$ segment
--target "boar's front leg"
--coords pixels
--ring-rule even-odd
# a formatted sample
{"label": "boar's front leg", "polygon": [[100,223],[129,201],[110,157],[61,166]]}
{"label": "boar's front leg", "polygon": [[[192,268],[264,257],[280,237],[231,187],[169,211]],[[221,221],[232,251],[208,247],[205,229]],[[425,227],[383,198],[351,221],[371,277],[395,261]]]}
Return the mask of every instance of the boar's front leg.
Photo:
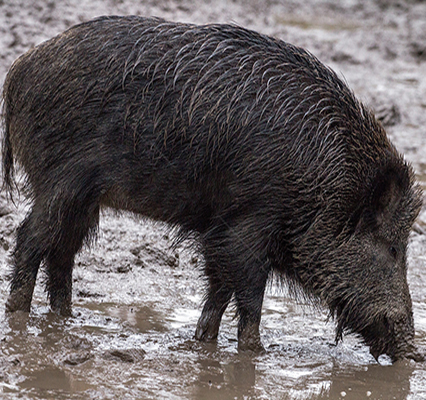
{"label": "boar's front leg", "polygon": [[209,280],[208,293],[201,317],[198,322],[196,333],[196,338],[202,340],[211,340],[217,338],[221,317],[234,294],[237,309],[238,325],[238,350],[247,350],[258,351],[263,350],[260,338],[259,329],[264,292],[271,268],[265,256],[266,249],[253,232],[247,229],[247,221],[242,222],[233,226],[229,223],[225,224],[226,228],[221,231],[215,229],[215,237],[204,237],[206,266],[205,271]]}
{"label": "boar's front leg", "polygon": [[264,349],[261,342],[259,329],[261,317],[261,313],[265,289],[269,274],[269,268],[263,263],[250,263],[243,266],[235,273],[236,281],[236,285],[235,298],[237,306],[237,314],[239,318],[238,327],[238,346],[239,350],[263,351]]}

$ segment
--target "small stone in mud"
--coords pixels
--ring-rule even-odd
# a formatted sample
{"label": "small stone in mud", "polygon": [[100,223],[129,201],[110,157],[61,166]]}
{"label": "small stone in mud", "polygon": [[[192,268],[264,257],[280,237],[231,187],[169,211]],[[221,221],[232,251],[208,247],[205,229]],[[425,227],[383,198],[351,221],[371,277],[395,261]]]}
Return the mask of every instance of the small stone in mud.
{"label": "small stone in mud", "polygon": [[93,355],[89,352],[85,352],[81,354],[73,354],[64,360],[64,364],[73,366],[81,364],[87,361],[92,358],[93,358]]}
{"label": "small stone in mud", "polygon": [[131,271],[132,269],[130,265],[128,264],[124,265],[122,265],[117,267],[116,272],[119,273],[127,273]]}
{"label": "small stone in mud", "polygon": [[179,266],[179,257],[175,255],[176,256],[171,256],[166,258],[165,261],[168,266],[172,268],[175,268]]}
{"label": "small stone in mud", "polygon": [[130,249],[130,251],[133,255],[137,257],[137,255],[138,257],[140,253],[142,248],[139,246],[137,247],[133,247],[135,248]]}
{"label": "small stone in mud", "polygon": [[137,267],[145,268],[146,266],[145,262],[141,259],[139,257],[134,261],[134,265],[139,266]]}
{"label": "small stone in mud", "polygon": [[83,298],[94,298],[103,297],[104,295],[97,293],[91,293],[86,290],[82,289],[84,290],[80,290],[77,292],[77,296]]}
{"label": "small stone in mud", "polygon": [[125,350],[111,350],[106,352],[105,354],[105,358],[110,359],[117,359],[124,362],[128,363],[132,363],[140,361],[144,359],[146,352],[142,349],[129,349]]}
{"label": "small stone in mud", "polygon": [[136,265],[140,265],[145,266],[145,262],[140,258],[141,254],[149,264],[165,264],[173,268],[179,266],[179,255],[169,256],[166,252],[160,249],[144,244],[133,248],[129,250],[133,255],[137,257]]}
{"label": "small stone in mud", "polygon": [[413,42],[410,47],[411,47],[410,51],[411,55],[419,61],[424,62],[422,61],[426,61],[426,46],[422,43],[417,42]]}
{"label": "small stone in mud", "polygon": [[359,60],[355,59],[352,55],[342,51],[336,51],[331,57],[331,59],[335,62],[347,63],[352,64],[359,64],[360,62]]}
{"label": "small stone in mud", "polygon": [[6,241],[4,237],[1,237],[0,240],[0,246],[6,251],[8,251],[10,247],[8,242]]}

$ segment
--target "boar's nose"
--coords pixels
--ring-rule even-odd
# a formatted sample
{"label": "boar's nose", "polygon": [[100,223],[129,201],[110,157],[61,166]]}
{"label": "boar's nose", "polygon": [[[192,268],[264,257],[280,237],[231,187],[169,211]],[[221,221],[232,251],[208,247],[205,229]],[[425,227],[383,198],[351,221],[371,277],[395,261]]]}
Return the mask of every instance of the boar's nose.
{"label": "boar's nose", "polygon": [[414,338],[414,328],[412,314],[408,313],[409,314],[387,316],[381,319],[380,322],[376,323],[374,330],[378,336],[370,343],[370,352],[377,362],[380,355],[385,354],[389,356],[392,360],[394,362],[400,359],[412,359],[416,361],[425,361],[425,354],[418,351],[413,344]]}

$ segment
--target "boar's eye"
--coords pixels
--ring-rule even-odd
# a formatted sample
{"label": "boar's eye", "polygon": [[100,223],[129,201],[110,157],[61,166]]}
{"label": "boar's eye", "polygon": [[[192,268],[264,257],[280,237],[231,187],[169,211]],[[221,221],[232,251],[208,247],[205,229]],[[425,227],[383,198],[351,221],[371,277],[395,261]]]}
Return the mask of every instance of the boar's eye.
{"label": "boar's eye", "polygon": [[394,246],[390,246],[389,249],[389,251],[393,258],[396,259],[398,254],[398,252],[396,248]]}

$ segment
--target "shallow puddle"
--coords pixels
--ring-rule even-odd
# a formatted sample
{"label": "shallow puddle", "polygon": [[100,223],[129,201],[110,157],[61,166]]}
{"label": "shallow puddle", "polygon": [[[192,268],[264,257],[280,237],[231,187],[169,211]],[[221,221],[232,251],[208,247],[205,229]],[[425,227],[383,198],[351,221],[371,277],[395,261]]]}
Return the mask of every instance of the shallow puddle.
{"label": "shallow puddle", "polygon": [[[168,247],[167,235],[161,226],[144,224],[126,216],[119,218],[107,214],[102,220],[99,243],[90,251],[86,250],[79,256],[75,270],[73,317],[64,319],[49,313],[40,279],[37,286],[34,304],[30,315],[17,313],[10,318],[3,317],[0,324],[0,398],[20,399],[232,399],[417,399],[426,396],[426,365],[407,361],[391,365],[384,356],[379,366],[356,337],[348,336],[336,346],[334,340],[334,324],[328,321],[325,313],[294,301],[285,291],[271,283],[264,303],[261,333],[266,352],[260,355],[239,354],[237,350],[236,325],[231,308],[225,314],[217,344],[202,344],[193,339],[197,319],[200,314],[203,291],[199,270],[194,265],[194,255],[183,248],[171,251]],[[413,296],[417,344],[426,346],[426,314],[424,285],[426,260],[423,251],[426,245],[426,236],[414,233],[411,241],[409,277]],[[151,267],[132,267],[124,272],[116,266],[125,265],[132,258],[130,248],[142,238],[151,246],[147,258],[154,252],[162,255]],[[117,245],[108,252],[104,248],[111,246],[110,233],[118,231]],[[2,275],[1,298],[3,304],[7,295],[6,278]],[[179,264],[169,264],[166,260],[178,251]],[[89,260],[97,260],[97,264],[90,266]],[[127,226],[127,230],[120,230],[120,226]],[[144,261],[145,254],[137,254]]]}

